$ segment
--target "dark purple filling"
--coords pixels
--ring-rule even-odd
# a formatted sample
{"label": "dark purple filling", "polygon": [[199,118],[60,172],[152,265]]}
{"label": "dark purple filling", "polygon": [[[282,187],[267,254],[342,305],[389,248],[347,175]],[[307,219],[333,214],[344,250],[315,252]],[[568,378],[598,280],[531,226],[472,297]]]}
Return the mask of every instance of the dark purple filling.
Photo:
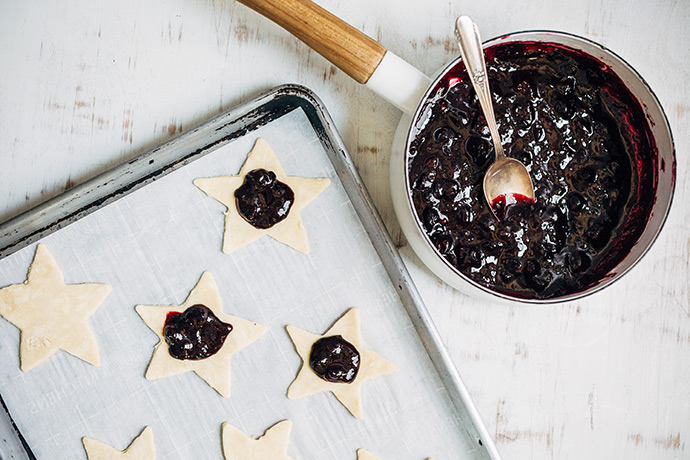
{"label": "dark purple filling", "polygon": [[463,64],[459,63],[438,82],[416,121],[408,158],[408,174],[414,208],[432,243],[449,263],[474,281],[499,292],[522,298],[552,298],[578,292],[596,283],[625,258],[641,234],[650,215],[656,188],[656,146],[640,104],[616,75],[606,65],[585,54],[558,44],[519,43],[491,46],[485,53],[498,127],[507,155],[525,163],[534,184],[536,203],[520,202],[503,208],[504,220],[496,220],[484,199],[482,187],[483,175],[495,156],[489,131]]}
{"label": "dark purple filling", "polygon": [[336,383],[350,383],[356,378],[360,364],[360,355],[357,349],[340,335],[336,335],[319,339],[312,346],[309,359],[309,364],[314,373],[322,379],[329,382]]}
{"label": "dark purple filling", "polygon": [[199,360],[207,358],[217,353],[224,343],[233,326],[223,322],[207,307],[199,303],[188,308],[183,313],[171,312],[167,315],[164,327],[164,337],[169,349],[169,354],[174,358],[182,360]]}
{"label": "dark purple filling", "polygon": [[277,180],[274,172],[263,169],[256,169],[246,174],[243,184],[234,193],[239,214],[249,223],[256,228],[265,229],[273,226],[286,218],[294,201],[294,193],[290,187],[284,183]]}

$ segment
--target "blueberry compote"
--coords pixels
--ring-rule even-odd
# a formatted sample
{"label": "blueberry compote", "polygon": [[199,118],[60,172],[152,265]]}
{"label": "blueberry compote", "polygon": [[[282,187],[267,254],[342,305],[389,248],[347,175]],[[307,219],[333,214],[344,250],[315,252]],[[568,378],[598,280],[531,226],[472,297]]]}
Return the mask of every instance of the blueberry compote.
{"label": "blueberry compote", "polygon": [[249,223],[256,228],[265,229],[273,226],[286,218],[294,201],[294,192],[288,185],[277,180],[274,172],[263,169],[256,169],[246,174],[244,182],[234,193],[239,214]]}
{"label": "blueberry compote", "polygon": [[207,306],[197,304],[187,308],[183,313],[175,312],[168,313],[164,326],[164,337],[169,349],[169,354],[174,358],[182,360],[199,360],[207,358],[217,353],[234,327],[230,324],[222,322]]}
{"label": "blueberry compote", "polygon": [[336,335],[319,339],[313,344],[310,352],[309,363],[311,368],[317,376],[326,381],[334,383],[351,383],[357,376],[360,364],[360,355],[357,349],[340,335]]}
{"label": "blueberry compote", "polygon": [[642,232],[649,217],[657,184],[656,169],[656,147],[640,104],[621,81],[607,66],[587,55],[564,46],[534,42],[496,45],[487,49],[485,54],[497,121],[507,155],[518,159],[526,165],[535,186],[536,203],[520,202],[502,207],[503,219],[497,219],[484,201],[482,179],[494,156],[489,131],[463,64],[459,63],[437,83],[414,124],[408,159],[408,174],[414,208],[430,240],[449,263],[469,278],[495,291],[515,297],[538,299],[558,297],[581,291],[601,279],[626,256]]}

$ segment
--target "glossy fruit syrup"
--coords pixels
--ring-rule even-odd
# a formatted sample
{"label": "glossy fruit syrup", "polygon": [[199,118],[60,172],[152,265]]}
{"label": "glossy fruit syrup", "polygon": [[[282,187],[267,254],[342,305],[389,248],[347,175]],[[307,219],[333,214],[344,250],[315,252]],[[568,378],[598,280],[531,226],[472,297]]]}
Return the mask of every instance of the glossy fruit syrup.
{"label": "glossy fruit syrup", "polygon": [[514,297],[540,299],[558,297],[581,291],[605,277],[628,253],[641,234],[650,215],[657,184],[655,143],[641,106],[619,78],[602,62],[566,46],[533,42],[497,45],[487,49],[485,54],[497,121],[506,155],[523,161],[534,183],[536,202],[499,203],[502,219],[496,219],[485,200],[482,188],[484,173],[495,157],[489,131],[463,64],[459,63],[439,81],[415,121],[408,159],[408,176],[414,209],[433,245],[454,268],[483,286]]}

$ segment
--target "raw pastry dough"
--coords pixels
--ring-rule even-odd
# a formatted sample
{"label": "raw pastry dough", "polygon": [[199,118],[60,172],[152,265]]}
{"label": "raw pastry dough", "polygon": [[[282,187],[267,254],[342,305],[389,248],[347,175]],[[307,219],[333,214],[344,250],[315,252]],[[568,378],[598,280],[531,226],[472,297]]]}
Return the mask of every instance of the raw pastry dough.
{"label": "raw pastry dough", "polygon": [[[204,272],[198,282],[182,305],[137,305],[135,309],[142,319],[158,336],[159,342],[156,346],[145,375],[149,379],[157,379],[193,371],[224,397],[230,397],[231,379],[231,356],[259,338],[266,330],[265,326],[234,316],[226,314],[222,308],[220,296],[214,280],[210,272]],[[220,320],[233,326],[233,330],[227,337],[223,345],[217,353],[207,358],[199,360],[180,360],[172,357],[169,353],[168,347],[163,335],[167,314],[172,311],[183,312],[189,307],[196,304],[202,304],[209,308]]]}
{"label": "raw pastry dough", "polygon": [[256,439],[246,434],[235,427],[224,422],[221,429],[222,447],[225,460],[292,460],[287,454],[287,447],[292,424],[291,420],[284,420],[269,428],[262,437]]}
{"label": "raw pastry dough", "polygon": [[[309,253],[309,247],[306,230],[303,225],[300,211],[318,196],[331,183],[329,178],[306,178],[286,175],[276,155],[264,139],[258,138],[247,158],[238,175],[195,179],[194,184],[208,195],[224,204],[227,208],[222,249],[224,253],[230,253],[254,241],[262,236],[267,235],[303,253]],[[272,171],[276,174],[277,180],[286,184],[291,188],[295,196],[294,202],[286,218],[282,221],[267,229],[259,229],[248,223],[238,212],[234,193],[243,183],[247,173],[260,168]]]}
{"label": "raw pastry dough", "polygon": [[133,442],[123,451],[119,451],[112,447],[100,441],[86,437],[82,438],[82,442],[87,455],[87,460],[154,460],[156,455],[152,429],[147,426]]}
{"label": "raw pastry dough", "polygon": [[93,283],[73,284],[69,285],[64,283],[63,275],[55,260],[43,244],[38,244],[33,261],[29,269],[26,283],[13,285],[0,289],[0,315],[21,330],[20,357],[22,371],[28,371],[48,358],[61,349],[93,365],[100,365],[99,351],[96,337],[88,323],[88,318],[92,316],[111,291],[110,285]]}
{"label": "raw pastry dough", "polygon": [[[288,389],[287,396],[291,399],[299,399],[317,393],[328,391],[332,392],[337,398],[356,418],[361,419],[363,415],[361,396],[361,384],[371,378],[389,374],[399,370],[396,366],[376,353],[363,347],[360,331],[360,309],[352,308],[345,313],[331,328],[322,335],[313,334],[291,325],[286,328],[298,354],[302,359],[302,366],[297,376]],[[323,380],[314,373],[309,364],[309,356],[313,343],[322,338],[339,334],[359,351],[361,360],[357,377],[350,383],[333,383]]]}
{"label": "raw pastry dough", "polygon": [[[357,452],[357,460],[381,460],[380,458],[369,452],[363,449],[358,449]],[[428,458],[425,460],[433,460],[432,458]]]}
{"label": "raw pastry dough", "polygon": [[381,460],[381,459],[370,452],[367,451],[363,449],[358,449],[357,452],[357,460]]}

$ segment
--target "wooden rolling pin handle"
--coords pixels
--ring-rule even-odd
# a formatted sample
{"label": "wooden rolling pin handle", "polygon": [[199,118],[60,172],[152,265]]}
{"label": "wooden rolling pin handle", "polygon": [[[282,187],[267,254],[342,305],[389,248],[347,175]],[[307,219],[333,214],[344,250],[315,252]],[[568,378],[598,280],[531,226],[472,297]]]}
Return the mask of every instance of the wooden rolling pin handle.
{"label": "wooden rolling pin handle", "polygon": [[367,82],[387,51],[383,46],[360,31],[354,28],[318,5],[309,0],[237,0],[281,26],[294,35],[357,81],[363,84]]}

